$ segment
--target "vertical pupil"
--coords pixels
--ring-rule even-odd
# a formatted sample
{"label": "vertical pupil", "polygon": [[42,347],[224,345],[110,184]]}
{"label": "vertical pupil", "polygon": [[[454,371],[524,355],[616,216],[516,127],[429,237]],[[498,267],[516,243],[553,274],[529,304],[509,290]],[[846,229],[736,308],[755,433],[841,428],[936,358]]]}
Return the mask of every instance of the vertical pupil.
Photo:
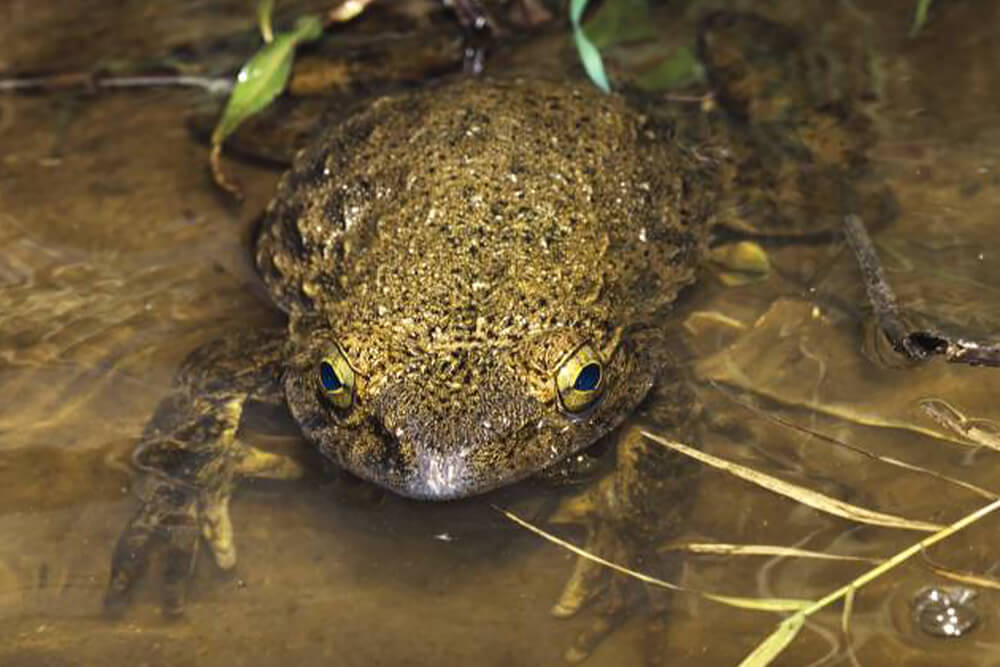
{"label": "vertical pupil", "polygon": [[323,361],[320,368],[320,375],[321,383],[324,389],[331,392],[339,390],[343,385],[335,370],[329,362]]}
{"label": "vertical pupil", "polygon": [[578,374],[574,384],[574,389],[581,391],[594,391],[599,385],[601,378],[601,371],[600,366],[596,363],[589,363]]}

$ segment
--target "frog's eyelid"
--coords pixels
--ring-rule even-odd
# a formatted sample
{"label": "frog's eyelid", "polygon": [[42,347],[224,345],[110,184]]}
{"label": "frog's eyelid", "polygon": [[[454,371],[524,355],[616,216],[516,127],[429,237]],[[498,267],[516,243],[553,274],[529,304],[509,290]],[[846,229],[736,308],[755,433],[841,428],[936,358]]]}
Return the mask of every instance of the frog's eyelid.
{"label": "frog's eyelid", "polygon": [[579,354],[582,349],[586,347],[590,348],[596,361],[603,366],[604,359],[596,347],[589,340],[580,343],[574,347],[567,353],[561,357],[559,361],[553,368],[549,370],[550,374],[555,375],[570,361]]}

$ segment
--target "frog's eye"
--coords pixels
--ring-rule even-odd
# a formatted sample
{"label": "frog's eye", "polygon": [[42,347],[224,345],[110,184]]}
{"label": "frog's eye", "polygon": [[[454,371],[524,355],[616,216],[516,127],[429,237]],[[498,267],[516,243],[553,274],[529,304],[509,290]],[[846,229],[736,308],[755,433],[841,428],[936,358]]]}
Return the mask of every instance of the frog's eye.
{"label": "frog's eye", "polygon": [[561,365],[556,374],[556,386],[561,407],[568,413],[577,414],[585,411],[595,405],[602,395],[604,386],[603,368],[600,358],[590,345],[585,344],[575,350]]}
{"label": "frog's eye", "polygon": [[335,407],[346,410],[352,406],[355,393],[355,374],[339,345],[334,345],[320,362],[318,370],[318,380],[321,391]]}

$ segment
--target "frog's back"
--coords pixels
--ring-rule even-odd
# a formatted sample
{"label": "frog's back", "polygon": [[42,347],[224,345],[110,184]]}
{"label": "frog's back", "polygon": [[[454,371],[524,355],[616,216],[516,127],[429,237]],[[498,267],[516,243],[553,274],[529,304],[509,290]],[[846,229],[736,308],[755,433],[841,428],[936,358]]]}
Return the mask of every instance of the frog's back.
{"label": "frog's back", "polygon": [[353,318],[397,322],[419,316],[421,329],[483,326],[483,319],[522,320],[517,329],[572,323],[583,311],[632,309],[649,312],[673,300],[678,289],[690,281],[703,244],[711,195],[707,173],[694,158],[670,141],[668,128],[654,126],[617,96],[604,95],[587,85],[514,80],[469,80],[377,100],[324,133],[298,157],[266,215],[257,247],[258,266],[277,303],[291,313],[318,312],[330,315],[349,305]]}

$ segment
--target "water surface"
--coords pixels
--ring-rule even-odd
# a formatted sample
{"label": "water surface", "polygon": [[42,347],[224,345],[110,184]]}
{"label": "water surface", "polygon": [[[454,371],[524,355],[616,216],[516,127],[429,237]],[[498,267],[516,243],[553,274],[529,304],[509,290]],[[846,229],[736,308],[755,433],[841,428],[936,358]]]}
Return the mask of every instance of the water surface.
{"label": "water surface", "polygon": [[[256,288],[246,255],[246,229],[271,194],[277,172],[230,162],[249,197],[238,207],[214,188],[205,169],[206,149],[192,139],[183,119],[205,103],[204,92],[139,90],[94,96],[77,92],[0,98],[0,664],[21,666],[107,664],[184,665],[559,664],[565,648],[591,617],[558,622],[547,614],[573,564],[572,556],[511,524],[488,505],[496,501],[535,514],[555,492],[531,484],[489,498],[437,505],[403,501],[321,473],[297,483],[246,485],[232,504],[240,557],[236,575],[224,578],[203,558],[185,619],[171,623],[160,616],[155,578],[146,581],[124,620],[106,620],[100,606],[111,548],[134,507],[129,459],[137,437],[185,353],[222,333],[281,321]],[[693,312],[721,312],[739,325],[698,328],[696,369],[712,424],[699,444],[709,451],[859,505],[916,519],[948,524],[988,501],[934,477],[900,470],[770,421],[733,403],[706,383],[712,379],[771,413],[867,450],[996,490],[1000,456],[931,420],[919,406],[932,398],[994,435],[1000,427],[1000,372],[934,363],[919,367],[885,366],[871,349],[863,295],[853,263],[841,244],[771,249],[774,271],[765,283],[725,289],[708,275],[675,327]],[[821,16],[832,43],[874,35],[879,84],[869,107],[881,137],[873,155],[900,200],[901,216],[875,237],[905,309],[986,337],[1000,330],[1000,296],[995,214],[1000,208],[1000,55],[994,33],[1000,10],[990,2],[942,2],[919,37],[907,39],[910,3],[768,3],[796,21]],[[12,0],[0,12],[0,72],[66,72],[165,54],[183,43],[205,43],[246,33],[251,18],[244,3],[219,1],[166,3],[32,2]],[[953,585],[921,557],[858,592],[846,641],[840,630],[840,608],[819,615],[777,665],[995,665],[1000,597],[982,585],[974,604],[981,623],[963,638],[944,640],[919,631],[909,601],[925,587]],[[778,544],[869,558],[888,557],[923,536],[917,532],[868,527],[835,518],[706,469],[683,537],[733,543]],[[736,595],[819,598],[865,570],[859,563],[753,557],[687,556],[682,574],[685,586]],[[688,595],[675,595],[668,629],[654,651],[666,664],[735,665],[779,620],[775,615],[735,610]],[[927,553],[939,566],[989,576],[997,570],[996,519],[988,518]],[[594,666],[642,663],[641,623],[616,632],[589,660]],[[656,24],[679,41],[696,8],[677,16],[662,7]],[[520,59],[548,68],[542,54],[566,56],[568,42],[553,47],[526,45]],[[271,447],[298,447],[295,436],[259,435]]]}

